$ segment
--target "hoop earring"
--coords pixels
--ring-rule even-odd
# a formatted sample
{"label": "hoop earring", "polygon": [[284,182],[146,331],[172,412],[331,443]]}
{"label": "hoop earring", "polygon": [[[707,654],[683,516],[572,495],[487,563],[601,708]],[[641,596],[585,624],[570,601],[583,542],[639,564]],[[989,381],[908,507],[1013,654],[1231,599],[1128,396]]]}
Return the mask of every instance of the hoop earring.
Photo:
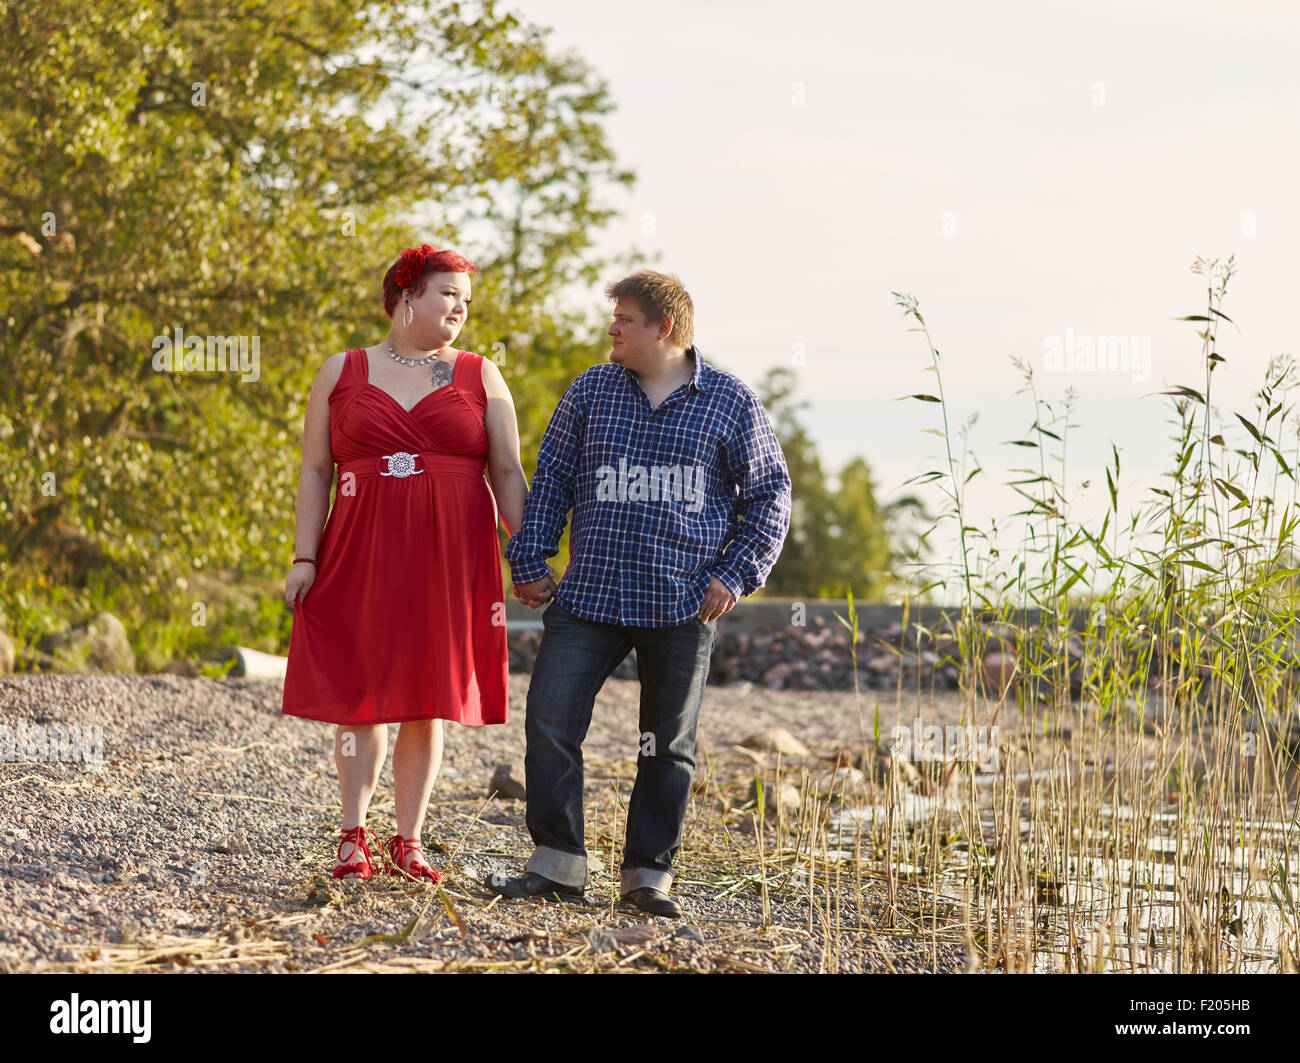
{"label": "hoop earring", "polygon": [[409,302],[406,303],[407,308],[404,320],[404,323],[408,328],[411,324],[413,319],[413,308]]}

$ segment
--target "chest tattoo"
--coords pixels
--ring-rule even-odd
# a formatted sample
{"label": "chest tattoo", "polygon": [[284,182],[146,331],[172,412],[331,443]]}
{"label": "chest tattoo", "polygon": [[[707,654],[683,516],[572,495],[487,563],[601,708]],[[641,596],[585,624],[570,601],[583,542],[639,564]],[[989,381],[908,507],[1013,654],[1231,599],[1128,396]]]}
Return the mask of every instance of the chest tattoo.
{"label": "chest tattoo", "polygon": [[453,366],[439,359],[431,366],[431,381],[434,391],[452,383],[454,372]]}

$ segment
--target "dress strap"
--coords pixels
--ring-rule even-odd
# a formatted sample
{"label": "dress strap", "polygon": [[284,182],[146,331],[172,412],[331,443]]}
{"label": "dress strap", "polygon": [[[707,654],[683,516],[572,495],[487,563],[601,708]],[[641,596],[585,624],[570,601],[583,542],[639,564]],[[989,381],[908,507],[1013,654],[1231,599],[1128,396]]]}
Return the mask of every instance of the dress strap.
{"label": "dress strap", "polygon": [[331,406],[353,396],[366,382],[366,366],[363,360],[365,356],[365,349],[350,349],[345,352],[345,359],[338,378],[329,396]]}
{"label": "dress strap", "polygon": [[485,408],[487,403],[487,398],[482,379],[484,357],[464,350],[457,362],[457,370],[452,382],[463,391],[474,396],[479,404]]}

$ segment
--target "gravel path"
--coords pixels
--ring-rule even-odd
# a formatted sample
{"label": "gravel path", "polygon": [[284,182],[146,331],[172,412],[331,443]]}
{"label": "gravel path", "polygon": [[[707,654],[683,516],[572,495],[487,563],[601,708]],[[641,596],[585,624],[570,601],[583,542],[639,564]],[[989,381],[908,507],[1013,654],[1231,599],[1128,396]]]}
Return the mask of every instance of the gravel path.
{"label": "gravel path", "polygon": [[[687,911],[684,921],[666,921],[625,914],[612,906],[624,811],[635,768],[637,682],[609,679],[599,697],[586,750],[588,843],[612,871],[593,874],[588,908],[502,901],[480,886],[482,876],[496,867],[517,872],[531,849],[519,801],[497,799],[484,809],[487,783],[498,763],[522,760],[526,676],[510,676],[511,720],[501,727],[446,726],[446,753],[423,833],[432,864],[444,868],[444,891],[383,878],[342,884],[331,878],[339,815],[331,725],[281,716],[278,681],[193,679],[169,675],[41,675],[0,679],[0,725],[9,730],[55,725],[102,726],[102,760],[97,770],[81,762],[35,761],[0,763],[0,971],[230,970],[237,971],[543,969],[645,971],[958,970],[963,959],[958,947],[876,929],[882,905],[875,887],[865,888],[856,911],[838,911],[839,930],[824,926],[819,889],[769,883],[769,926],[764,928],[761,885],[743,871],[756,841],[738,789],[755,765],[732,745],[753,732],[784,726],[809,745],[828,775],[840,748],[860,745],[859,711],[852,693],[776,692],[742,683],[708,687],[700,730],[701,751],[718,760],[718,812],[707,795],[696,798],[688,822],[718,821],[735,858],[722,864],[706,828],[688,837],[677,859],[676,893]],[[393,831],[392,768],[386,763],[368,824],[385,840]],[[927,711],[942,722],[956,713],[951,698]],[[894,711],[882,708],[881,732],[892,726]],[[401,935],[403,941],[367,941],[368,935]],[[870,733],[874,694],[863,699]]]}

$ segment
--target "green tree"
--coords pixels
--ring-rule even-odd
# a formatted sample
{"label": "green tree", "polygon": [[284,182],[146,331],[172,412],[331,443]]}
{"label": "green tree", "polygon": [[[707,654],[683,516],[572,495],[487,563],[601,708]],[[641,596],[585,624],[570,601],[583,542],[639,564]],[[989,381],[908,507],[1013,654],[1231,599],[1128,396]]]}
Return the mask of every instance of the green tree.
{"label": "green tree", "polygon": [[[25,637],[92,608],[110,607],[144,643],[172,652],[233,640],[283,650],[290,614],[275,602],[291,550],[300,437],[307,394],[320,362],[338,350],[374,341],[387,325],[378,301],[381,275],[400,248],[423,240],[458,247],[483,266],[465,345],[502,361],[521,415],[527,469],[560,388],[595,358],[585,326],[562,314],[546,277],[581,281],[599,266],[587,254],[593,229],[608,218],[596,202],[601,184],[631,180],[615,167],[599,121],[610,105],[603,85],[575,59],[550,56],[543,35],[492,3],[378,0],[360,8],[337,0],[232,0],[216,7],[196,0],[130,0],[20,4],[0,0],[5,78],[0,81],[0,574],[0,621]],[[179,327],[188,336],[245,337],[261,356],[255,380],[230,372],[157,373],[154,345]],[[476,219],[484,225],[483,252],[460,242],[460,230]],[[216,605],[206,631],[191,624],[195,601]],[[220,594],[223,582],[262,591],[264,598]]]}
{"label": "green tree", "polygon": [[794,399],[797,375],[787,367],[775,367],[754,388],[768,413],[784,453],[792,484],[792,507],[790,528],[782,554],[766,582],[765,591],[768,595],[797,597],[818,596],[821,588],[833,580],[834,544],[831,531],[833,500],[814,444],[799,416],[809,404]]}
{"label": "green tree", "polygon": [[884,598],[895,584],[894,564],[898,559],[890,529],[914,511],[918,501],[910,495],[891,506],[878,505],[869,469],[862,457],[851,460],[838,475],[838,487],[832,491],[802,417],[809,403],[795,400],[796,373],[786,367],[771,368],[755,389],[767,410],[783,449],[792,482],[791,528],[781,556],[768,579],[765,590],[770,595],[792,597],[844,597],[851,586],[855,599]]}

